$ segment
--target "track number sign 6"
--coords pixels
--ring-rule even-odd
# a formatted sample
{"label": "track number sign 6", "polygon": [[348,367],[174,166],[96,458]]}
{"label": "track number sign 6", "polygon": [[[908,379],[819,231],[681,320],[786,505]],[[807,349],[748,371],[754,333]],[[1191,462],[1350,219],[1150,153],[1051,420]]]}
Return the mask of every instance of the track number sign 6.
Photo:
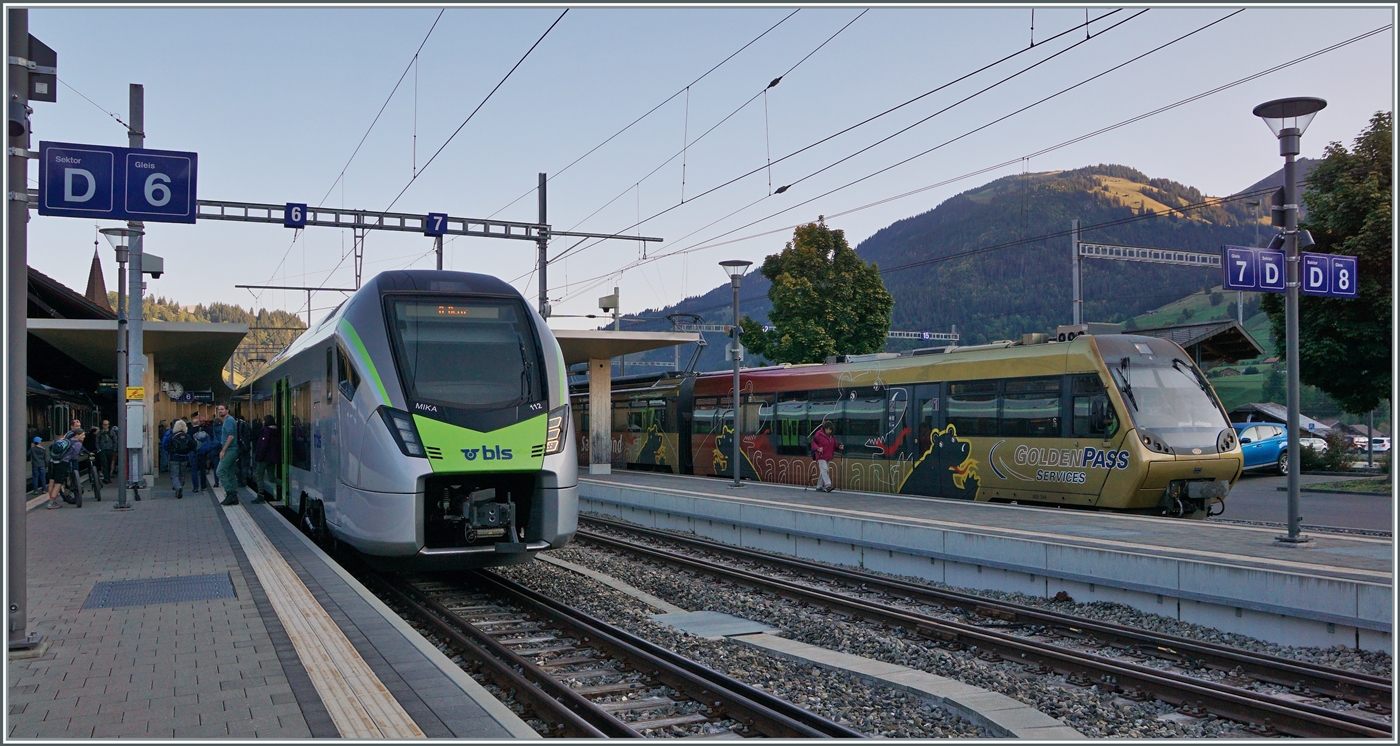
{"label": "track number sign 6", "polygon": [[48,142],[41,142],[39,172],[39,215],[161,222],[193,223],[196,219],[197,153]]}

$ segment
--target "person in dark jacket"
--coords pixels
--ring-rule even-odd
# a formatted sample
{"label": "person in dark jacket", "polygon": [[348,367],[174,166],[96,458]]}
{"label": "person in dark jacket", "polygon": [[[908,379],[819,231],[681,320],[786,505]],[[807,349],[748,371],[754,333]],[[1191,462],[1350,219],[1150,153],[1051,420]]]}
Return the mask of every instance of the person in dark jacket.
{"label": "person in dark jacket", "polygon": [[811,437],[811,447],[813,458],[817,461],[819,468],[819,476],[817,490],[830,493],[834,488],[830,474],[830,462],[838,450],[843,450],[843,446],[836,442],[833,433],[833,425],[829,422],[823,422]]}
{"label": "person in dark jacket", "polygon": [[266,501],[262,495],[263,486],[266,478],[276,479],[277,466],[281,463],[281,450],[280,431],[273,416],[265,415],[254,450],[253,484],[256,496],[252,503],[262,503]]}
{"label": "person in dark jacket", "polygon": [[28,455],[31,467],[32,477],[32,493],[39,493],[44,491],[47,485],[46,474],[48,458],[47,449],[43,446],[41,437],[35,436],[32,440]]}

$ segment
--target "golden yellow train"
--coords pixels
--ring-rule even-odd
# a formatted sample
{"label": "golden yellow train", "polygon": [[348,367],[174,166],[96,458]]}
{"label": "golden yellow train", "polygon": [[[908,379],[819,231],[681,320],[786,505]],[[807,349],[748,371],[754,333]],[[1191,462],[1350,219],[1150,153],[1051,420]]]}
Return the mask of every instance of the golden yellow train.
{"label": "golden yellow train", "polygon": [[[837,489],[973,500],[1058,505],[1180,517],[1201,517],[1222,512],[1225,496],[1242,471],[1243,459],[1237,437],[1215,392],[1186,352],[1170,340],[1134,335],[1084,335],[1067,342],[1006,342],[917,353],[851,356],[843,362],[747,369],[740,376],[741,478],[795,485],[815,485],[817,466],[808,450],[811,433],[829,421],[842,448],[830,466]],[[671,373],[619,379],[613,390],[611,462],[615,468],[733,477],[734,390],[730,373],[688,375]],[[573,391],[574,421],[580,433],[588,433],[587,385]],[[588,463],[588,437],[580,437],[580,463]]]}

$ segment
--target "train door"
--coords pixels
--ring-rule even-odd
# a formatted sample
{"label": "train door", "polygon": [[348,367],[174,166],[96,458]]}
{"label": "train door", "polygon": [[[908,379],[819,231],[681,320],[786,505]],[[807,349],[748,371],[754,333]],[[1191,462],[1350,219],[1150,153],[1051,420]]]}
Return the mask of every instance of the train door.
{"label": "train door", "polygon": [[274,382],[274,416],[280,436],[278,446],[280,453],[276,476],[276,497],[288,507],[294,509],[299,507],[290,504],[288,484],[291,452],[291,430],[288,414],[290,409],[288,381],[284,378]]}
{"label": "train door", "polygon": [[912,386],[913,391],[907,417],[910,421],[911,435],[906,442],[907,453],[916,462],[931,448],[934,430],[940,426],[940,395],[941,384],[931,383]]}
{"label": "train door", "polygon": [[322,410],[318,419],[321,437],[317,443],[321,461],[317,476],[326,510],[326,517],[329,522],[339,524],[338,511],[334,505],[339,471],[339,432],[338,411],[345,408],[340,407],[336,390],[337,377],[336,366],[336,348],[333,342],[327,347],[325,355],[325,391],[321,403]]}
{"label": "train door", "polygon": [[334,406],[337,411],[338,430],[336,434],[339,446],[336,453],[339,481],[351,486],[358,486],[360,469],[359,452],[364,421],[358,413],[358,407],[354,402],[360,379],[359,375],[342,347],[337,346],[335,355],[337,360],[337,379]]}

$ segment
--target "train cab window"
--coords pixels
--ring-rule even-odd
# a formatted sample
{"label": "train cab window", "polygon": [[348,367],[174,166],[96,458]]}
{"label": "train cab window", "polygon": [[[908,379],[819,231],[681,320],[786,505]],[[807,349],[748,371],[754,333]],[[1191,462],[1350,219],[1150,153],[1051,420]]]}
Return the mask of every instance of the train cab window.
{"label": "train cab window", "polygon": [[785,392],[778,395],[778,402],[776,406],[777,452],[782,455],[806,455],[808,451],[808,428],[806,428],[808,404],[806,392]]}
{"label": "train cab window", "polygon": [[955,426],[958,436],[995,436],[998,431],[997,423],[998,405],[998,382],[993,380],[953,383],[949,384],[946,399],[946,410],[947,424]]}
{"label": "train cab window", "polygon": [[771,432],[773,417],[773,409],[774,397],[770,394],[750,394],[742,397],[742,407],[741,411],[743,433],[750,435]]}
{"label": "train cab window", "polygon": [[1075,437],[1101,437],[1107,439],[1113,437],[1118,431],[1119,421],[1102,381],[1097,375],[1072,376],[1071,383],[1072,407],[1073,413],[1072,432]]}
{"label": "train cab window", "polygon": [[338,387],[341,394],[348,400],[353,400],[360,381],[360,376],[342,347],[336,347],[336,353],[338,365],[339,380]]}
{"label": "train cab window", "polygon": [[1060,433],[1060,401],[1061,379],[1057,377],[1010,379],[1004,382],[1000,434],[1004,436],[1035,437],[1058,437]]}

